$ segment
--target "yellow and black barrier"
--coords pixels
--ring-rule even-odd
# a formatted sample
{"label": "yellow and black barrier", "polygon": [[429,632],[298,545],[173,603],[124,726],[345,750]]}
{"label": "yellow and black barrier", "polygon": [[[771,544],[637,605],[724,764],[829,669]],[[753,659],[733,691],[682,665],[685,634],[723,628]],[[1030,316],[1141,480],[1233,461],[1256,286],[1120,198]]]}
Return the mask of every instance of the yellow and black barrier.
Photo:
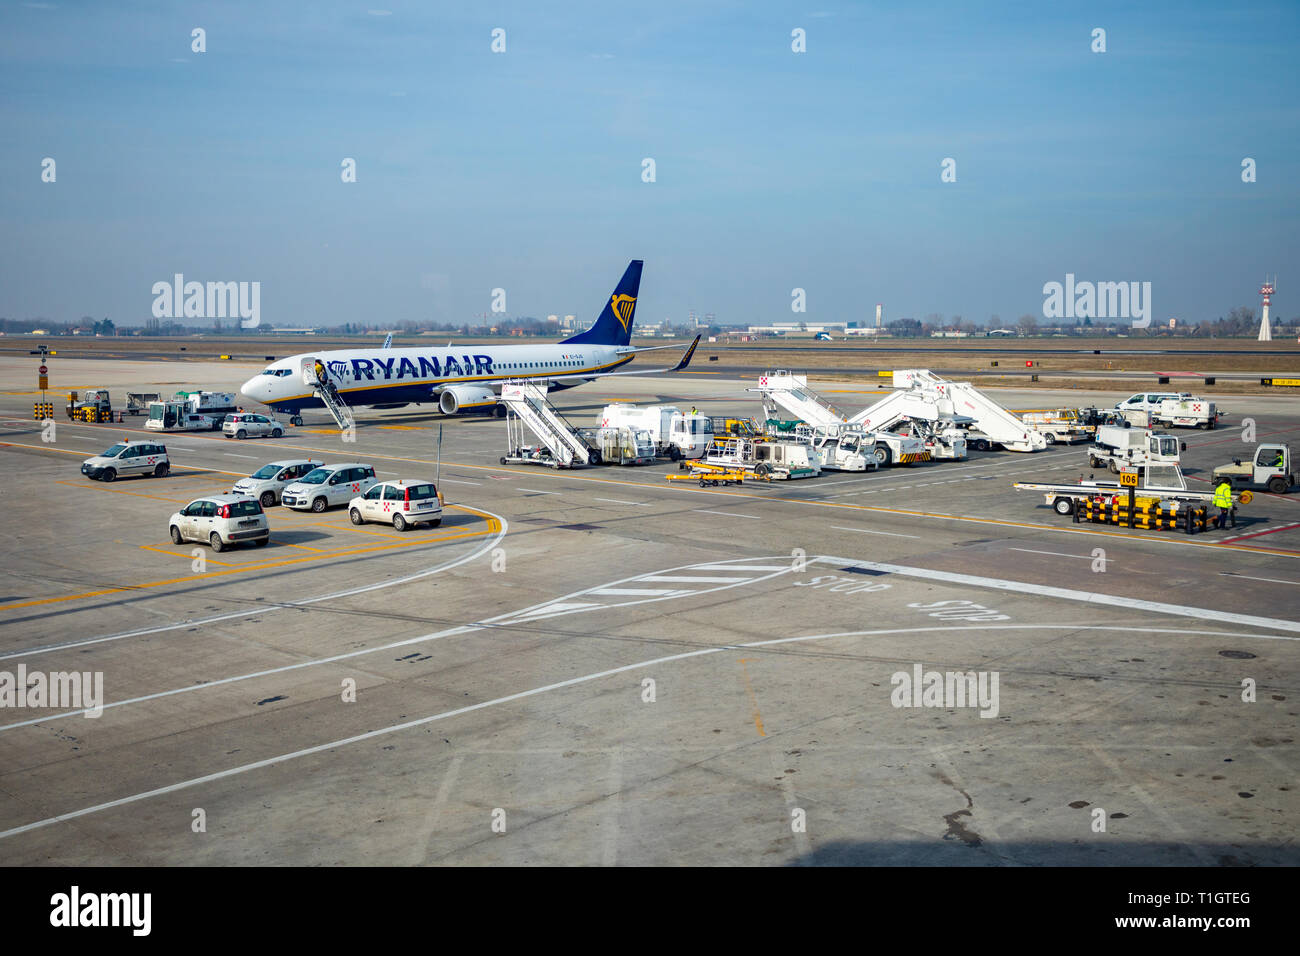
{"label": "yellow and black barrier", "polygon": [[1164,506],[1158,499],[1146,498],[1137,498],[1131,510],[1127,500],[1110,501],[1088,498],[1080,502],[1074,510],[1075,523],[1086,521],[1149,530],[1178,530],[1180,526],[1188,534],[1206,531],[1208,527],[1208,509],[1204,506],[1193,506],[1174,508]]}
{"label": "yellow and black barrier", "polygon": [[54,415],[53,410],[54,406],[52,402],[36,402],[34,405],[34,416],[35,420],[53,419]]}

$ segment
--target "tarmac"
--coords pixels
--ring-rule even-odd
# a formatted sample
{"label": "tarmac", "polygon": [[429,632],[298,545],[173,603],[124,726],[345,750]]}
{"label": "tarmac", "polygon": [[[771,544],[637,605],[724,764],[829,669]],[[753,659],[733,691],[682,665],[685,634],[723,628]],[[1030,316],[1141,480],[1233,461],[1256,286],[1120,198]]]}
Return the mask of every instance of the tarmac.
{"label": "tarmac", "polygon": [[[1091,473],[1083,446],[1053,446],[1041,453],[972,452],[968,460],[719,488],[665,480],[676,464],[565,470],[501,464],[506,424],[486,417],[440,417],[433,406],[359,412],[355,442],[345,442],[322,410],[280,439],[238,441],[210,433],[165,434],[173,474],[96,484],[79,475],[80,462],[118,440],[152,436],[137,417],[120,424],[71,423],[62,413],[67,388],[108,387],[119,406],[126,391],[235,390],[256,369],[230,362],[52,361],[54,435],[32,417],[32,362],[0,356],[0,457],[6,477],[0,530],[11,543],[0,569],[0,672],[102,674],[104,709],[0,707],[0,859],[11,865],[694,865],[1296,865],[1298,642],[1300,638],[1300,495],[1258,494],[1229,529],[1194,535],[1073,524],[1014,481],[1074,481]],[[304,457],[372,463],[381,477],[436,478],[449,506],[441,528],[352,527],[344,508],[317,515],[270,508],[271,545],[225,551],[169,543],[168,515],[273,460]],[[607,402],[670,403],[715,415],[758,415],[752,379],[700,369],[672,376],[601,380],[553,396],[570,422],[593,425]],[[1220,429],[1179,431],[1188,483],[1206,488],[1214,465],[1248,454],[1254,440],[1300,443],[1295,398],[1231,396]],[[1116,403],[1126,394],[1037,389],[989,391],[1010,409]],[[975,700],[911,689],[931,672],[972,674]],[[854,411],[884,393],[861,385],[812,382],[830,401]]]}

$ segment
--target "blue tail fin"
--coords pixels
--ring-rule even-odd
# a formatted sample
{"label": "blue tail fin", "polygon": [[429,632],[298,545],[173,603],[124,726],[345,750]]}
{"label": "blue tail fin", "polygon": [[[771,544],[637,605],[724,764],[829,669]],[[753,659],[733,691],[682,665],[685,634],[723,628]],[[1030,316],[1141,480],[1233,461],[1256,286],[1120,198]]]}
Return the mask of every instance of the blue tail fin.
{"label": "blue tail fin", "polygon": [[586,330],[563,341],[567,343],[582,343],[625,346],[630,343],[635,310],[643,264],[643,260],[632,260],[627,268],[620,281],[593,325]]}

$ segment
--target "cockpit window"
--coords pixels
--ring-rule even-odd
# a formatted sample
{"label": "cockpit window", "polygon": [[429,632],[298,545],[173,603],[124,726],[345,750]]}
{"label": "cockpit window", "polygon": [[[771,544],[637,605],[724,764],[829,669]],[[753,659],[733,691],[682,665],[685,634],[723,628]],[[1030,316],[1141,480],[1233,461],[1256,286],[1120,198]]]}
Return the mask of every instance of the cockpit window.
{"label": "cockpit window", "polygon": [[273,367],[266,370],[261,374],[274,377],[282,377],[290,375],[291,371],[290,369],[280,368],[278,369]]}

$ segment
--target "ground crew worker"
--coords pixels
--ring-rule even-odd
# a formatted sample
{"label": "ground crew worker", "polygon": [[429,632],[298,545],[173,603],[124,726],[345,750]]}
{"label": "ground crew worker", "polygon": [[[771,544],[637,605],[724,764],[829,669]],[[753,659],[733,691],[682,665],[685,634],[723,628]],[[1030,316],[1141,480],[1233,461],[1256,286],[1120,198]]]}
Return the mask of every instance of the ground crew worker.
{"label": "ground crew worker", "polygon": [[1235,517],[1232,513],[1233,508],[1232,495],[1232,487],[1230,481],[1225,478],[1215,489],[1213,496],[1213,505],[1221,510],[1216,519],[1216,527],[1221,530],[1226,526],[1230,517],[1235,528]]}
{"label": "ground crew worker", "polygon": [[1275,468],[1282,469],[1284,465],[1285,459],[1283,450],[1280,447],[1277,452],[1277,456],[1274,465]]}

